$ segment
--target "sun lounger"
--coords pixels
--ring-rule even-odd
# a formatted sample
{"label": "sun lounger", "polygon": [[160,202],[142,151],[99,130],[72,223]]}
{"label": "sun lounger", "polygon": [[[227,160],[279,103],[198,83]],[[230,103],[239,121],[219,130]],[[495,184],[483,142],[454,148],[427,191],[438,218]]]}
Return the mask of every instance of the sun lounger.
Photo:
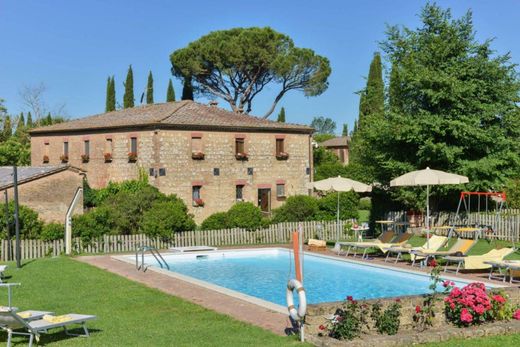
{"label": "sun lounger", "polygon": [[[437,256],[451,256],[449,255],[465,256],[474,245],[476,244],[477,240],[471,239],[465,239],[459,238],[453,245],[449,250],[443,251],[435,251],[427,249],[420,251],[412,251],[411,253],[417,257],[424,258],[423,263],[427,265],[429,258],[434,258]],[[419,259],[414,259],[412,266],[415,262],[415,261]]]}
{"label": "sun lounger", "polygon": [[[11,309],[0,310],[0,328],[7,332],[8,336],[7,341],[7,347],[11,346],[12,335],[16,335],[29,336],[29,347],[31,347],[34,339],[39,340],[40,334],[47,333],[49,329],[58,328],[64,328],[66,334],[72,336],[79,336],[88,337],[89,333],[86,324],[87,321],[95,319],[97,316],[89,315],[83,315],[71,313],[63,316],[52,316],[44,315],[41,319],[28,321],[23,318],[15,311]],[[72,334],[68,332],[67,326],[79,324],[83,329],[84,334]]]}
{"label": "sun lounger", "polygon": [[327,249],[325,240],[309,239],[308,242],[308,250],[311,251],[326,251]]}
{"label": "sun lounger", "polygon": [[4,273],[7,268],[7,265],[0,265],[0,283],[3,283]]}
{"label": "sun lounger", "polygon": [[209,246],[190,246],[188,247],[173,247],[169,248],[170,251],[175,252],[189,252],[208,251],[214,251],[218,250],[218,248]]}
{"label": "sun lounger", "polygon": [[[515,281],[514,277],[520,277],[520,260],[504,260],[502,261],[485,261],[485,263],[491,266],[489,275],[489,279],[497,279],[501,280],[505,282],[507,276],[509,275],[510,283],[519,283],[520,279]],[[493,273],[496,269],[499,273],[498,275]],[[500,270],[504,270],[505,272],[503,275]]]}
{"label": "sun lounger", "polygon": [[[494,249],[482,255],[468,256],[464,257],[454,256],[447,256],[442,258],[446,261],[444,272],[453,272],[457,274],[462,267],[466,270],[484,269],[488,269],[492,267],[489,263],[485,263],[490,261],[499,262],[503,261],[505,257],[513,253],[516,250],[513,248],[504,248],[500,249]],[[448,266],[453,263],[457,264],[456,270],[449,270]]]}
{"label": "sun lounger", "polygon": [[425,250],[436,251],[440,248],[447,242],[448,238],[444,236],[432,235],[429,240],[430,241],[425,242],[423,246],[417,247],[397,246],[392,247],[387,250],[387,256],[384,262],[386,262],[390,259],[392,254],[397,254],[395,261],[396,264],[404,253],[410,254],[413,262],[420,259],[417,255],[411,252],[419,252]]}
{"label": "sun lounger", "polygon": [[[395,236],[395,233],[392,231],[385,231],[376,239],[369,239],[362,242],[337,242],[335,246],[335,250],[337,250],[339,256],[342,246],[349,247],[348,251],[349,250],[356,245],[361,244],[386,243],[390,242]],[[348,256],[348,252],[347,250],[347,254]]]}
{"label": "sun lounger", "polygon": [[391,242],[383,243],[384,242],[363,243],[359,243],[355,245],[350,246],[347,252],[347,256],[351,248],[358,249],[363,249],[363,254],[362,259],[366,258],[368,249],[375,248],[380,250],[383,254],[387,252],[391,247],[400,246],[404,245],[411,237],[413,235],[410,233],[401,233],[394,238]]}

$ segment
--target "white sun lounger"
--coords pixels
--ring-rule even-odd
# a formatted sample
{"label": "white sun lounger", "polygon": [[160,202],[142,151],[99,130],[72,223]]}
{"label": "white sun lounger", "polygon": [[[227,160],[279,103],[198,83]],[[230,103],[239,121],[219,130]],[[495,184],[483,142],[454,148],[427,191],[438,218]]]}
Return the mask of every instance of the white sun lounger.
{"label": "white sun lounger", "polygon": [[5,270],[7,269],[7,265],[0,265],[0,283],[3,283],[3,279]]}
{"label": "white sun lounger", "polygon": [[[66,315],[71,319],[60,322],[53,323],[43,319],[28,321],[19,316],[13,309],[0,310],[0,328],[8,333],[7,343],[7,347],[11,347],[12,335],[16,335],[29,336],[29,347],[32,347],[33,341],[36,337],[37,341],[42,333],[48,333],[48,329],[59,328],[64,328],[66,334],[70,336],[77,336],[88,337],[89,333],[86,324],[87,321],[95,319],[97,316],[89,315],[84,315],[71,313]],[[72,334],[68,332],[67,326],[73,325],[77,324],[82,326],[84,333],[82,334]]]}
{"label": "white sun lounger", "polygon": [[170,251],[175,252],[182,252],[180,253],[189,252],[208,251],[215,251],[219,248],[208,246],[191,246],[187,247],[173,247],[169,248]]}

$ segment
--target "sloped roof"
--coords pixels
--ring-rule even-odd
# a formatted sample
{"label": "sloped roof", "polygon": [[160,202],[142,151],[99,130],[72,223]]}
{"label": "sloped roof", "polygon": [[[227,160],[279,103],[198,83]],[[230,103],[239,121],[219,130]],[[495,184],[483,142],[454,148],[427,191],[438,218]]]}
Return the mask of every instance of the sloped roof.
{"label": "sloped roof", "polygon": [[78,131],[87,130],[97,130],[119,128],[136,128],[146,126],[155,126],[185,129],[202,129],[225,130],[230,129],[260,131],[274,131],[308,133],[314,131],[310,126],[276,122],[248,115],[242,115],[214,106],[205,105],[188,100],[182,101],[147,105],[124,109],[102,114],[95,115],[49,126],[37,128],[30,131],[31,134]]}
{"label": "sloped roof", "polygon": [[[17,167],[17,179],[19,184],[56,173],[68,169],[72,167],[68,165],[57,165],[55,166],[37,166]],[[11,187],[13,184],[13,166],[0,166],[0,190]]]}
{"label": "sloped roof", "polygon": [[321,144],[320,142],[320,146],[327,147],[335,147],[348,146],[348,145],[350,141],[350,137],[348,136],[343,136],[341,137],[337,137],[324,141]]}

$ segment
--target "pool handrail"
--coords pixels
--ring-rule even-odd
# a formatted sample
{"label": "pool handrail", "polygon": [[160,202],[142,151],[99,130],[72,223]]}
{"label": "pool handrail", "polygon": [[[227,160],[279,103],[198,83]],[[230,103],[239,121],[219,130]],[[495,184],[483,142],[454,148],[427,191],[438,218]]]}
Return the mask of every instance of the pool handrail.
{"label": "pool handrail", "polygon": [[[139,272],[142,268],[144,273],[148,267],[145,267],[144,256],[145,252],[149,251],[156,260],[160,266],[162,268],[166,267],[169,271],[171,269],[170,268],[168,264],[164,259],[160,253],[156,248],[152,246],[142,245],[137,249],[136,254],[136,268]],[[141,255],[141,264],[139,264],[139,262],[138,257],[140,253]]]}

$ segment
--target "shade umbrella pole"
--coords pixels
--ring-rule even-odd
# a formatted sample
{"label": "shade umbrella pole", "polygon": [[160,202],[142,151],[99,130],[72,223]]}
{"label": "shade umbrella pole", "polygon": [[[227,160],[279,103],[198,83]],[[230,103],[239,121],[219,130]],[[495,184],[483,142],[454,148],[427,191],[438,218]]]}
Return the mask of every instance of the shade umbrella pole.
{"label": "shade umbrella pole", "polygon": [[338,190],[337,195],[337,241],[339,241],[339,215],[340,199],[340,193]]}
{"label": "shade umbrella pole", "polygon": [[430,231],[429,219],[430,215],[429,202],[429,185],[427,185],[427,210],[426,221],[427,237],[427,248],[429,249]]}

